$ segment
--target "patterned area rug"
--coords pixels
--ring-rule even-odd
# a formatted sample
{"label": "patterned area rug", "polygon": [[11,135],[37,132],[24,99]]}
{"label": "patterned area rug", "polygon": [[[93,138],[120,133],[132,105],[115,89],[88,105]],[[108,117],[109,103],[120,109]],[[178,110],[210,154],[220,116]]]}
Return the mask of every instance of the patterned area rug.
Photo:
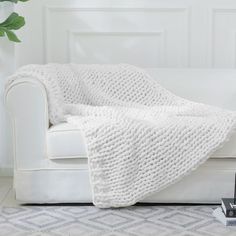
{"label": "patterned area rug", "polygon": [[80,206],[74,205],[72,206],[33,206],[11,207],[2,207],[0,215],[0,236],[24,236],[28,235],[41,236],[64,236],[68,235],[73,236],[126,236],[179,236],[236,236],[236,227],[225,227],[212,217],[212,212],[215,206],[135,206],[119,209],[99,209],[92,206]]}

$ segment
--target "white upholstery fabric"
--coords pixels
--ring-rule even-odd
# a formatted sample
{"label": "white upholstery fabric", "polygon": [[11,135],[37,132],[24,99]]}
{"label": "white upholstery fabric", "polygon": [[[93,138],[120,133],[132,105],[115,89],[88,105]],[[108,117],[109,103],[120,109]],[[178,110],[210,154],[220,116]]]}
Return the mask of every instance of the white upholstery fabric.
{"label": "white upholstery fabric", "polygon": [[[55,170],[49,169],[44,169],[29,171],[15,171],[15,179],[16,199],[24,203],[49,203],[78,202],[83,203],[92,201],[92,196],[89,178],[89,173],[87,167],[79,169],[59,169]],[[209,159],[209,160],[188,176],[177,183],[160,192],[146,198],[142,202],[176,203],[220,203],[222,196],[227,197],[233,197],[234,181],[234,174],[236,167],[235,160],[229,159]],[[74,158],[72,161],[76,161]]]}
{"label": "white upholstery fabric", "polygon": [[51,159],[78,158],[87,158],[86,145],[83,134],[82,134],[81,130],[68,123],[63,123],[51,127],[48,131],[47,135],[48,157]]}
{"label": "white upholstery fabric", "polygon": [[[67,123],[62,123],[51,127],[48,131],[47,136],[48,158],[51,159],[60,159],[83,158],[87,158],[86,145],[83,135],[80,129],[77,128],[71,124]],[[212,156],[212,158],[228,158],[226,157],[236,158],[236,134],[234,134],[226,144],[220,149],[215,152]]]}

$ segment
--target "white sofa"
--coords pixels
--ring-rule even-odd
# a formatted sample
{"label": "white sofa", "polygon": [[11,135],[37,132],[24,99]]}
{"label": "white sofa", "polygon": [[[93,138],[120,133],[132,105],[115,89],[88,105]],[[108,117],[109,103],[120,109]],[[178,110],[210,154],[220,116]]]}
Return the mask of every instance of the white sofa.
{"label": "white sofa", "polygon": [[[10,114],[12,127],[14,152],[14,186],[16,194],[16,199],[24,203],[83,203],[92,201],[87,163],[86,142],[78,129],[69,124],[65,123],[50,127],[49,123],[48,114],[47,94],[43,85],[39,82],[31,80],[23,79],[14,83],[6,92],[6,103]],[[187,203],[218,203],[221,197],[231,197],[233,193],[234,179],[234,174],[236,170],[236,135],[233,135],[228,143],[222,148],[212,155],[208,161],[196,170],[176,184],[143,200],[144,202]],[[187,69],[148,69],[154,78],[166,87],[179,95],[196,101],[203,102],[231,109],[236,110],[236,70]]]}

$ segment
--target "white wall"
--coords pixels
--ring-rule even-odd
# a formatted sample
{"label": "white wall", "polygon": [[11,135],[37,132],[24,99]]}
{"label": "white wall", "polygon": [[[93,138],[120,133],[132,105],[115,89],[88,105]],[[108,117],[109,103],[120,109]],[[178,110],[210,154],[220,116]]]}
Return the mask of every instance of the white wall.
{"label": "white wall", "polygon": [[[14,47],[13,43],[8,42],[8,40],[4,38],[0,38],[0,175],[7,175],[11,172],[12,162],[9,145],[9,135],[7,131],[7,121],[3,98],[4,96],[4,86],[7,76],[11,74],[14,70]],[[12,10],[12,4],[6,3],[1,3],[0,6],[0,21],[4,20],[10,13]]]}
{"label": "white wall", "polygon": [[100,63],[111,63],[124,62],[146,67],[214,67],[235,68],[236,64],[236,0],[230,0],[39,0],[32,0],[24,4],[20,4],[18,10],[27,17],[27,24],[22,33],[23,43],[16,48],[17,63],[20,65],[32,62],[37,63],[57,62]]}

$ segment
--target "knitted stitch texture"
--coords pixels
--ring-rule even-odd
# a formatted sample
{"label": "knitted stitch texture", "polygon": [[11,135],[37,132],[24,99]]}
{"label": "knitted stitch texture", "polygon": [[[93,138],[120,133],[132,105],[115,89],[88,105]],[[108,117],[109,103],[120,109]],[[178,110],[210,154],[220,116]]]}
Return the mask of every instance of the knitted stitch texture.
{"label": "knitted stitch texture", "polygon": [[48,97],[50,122],[54,124],[65,122],[71,123],[82,130],[86,139],[88,155],[88,163],[94,204],[100,208],[115,207],[120,207],[132,205],[149,195],[163,189],[179,180],[203,163],[216,149],[224,143],[236,125],[236,113],[218,108],[189,101],[179,97],[166,90],[157,83],[144,71],[133,66],[124,64],[114,65],[101,65],[49,64],[47,65],[31,65],[21,68],[9,80],[8,85],[20,78],[36,79],[43,83],[47,91]]}

